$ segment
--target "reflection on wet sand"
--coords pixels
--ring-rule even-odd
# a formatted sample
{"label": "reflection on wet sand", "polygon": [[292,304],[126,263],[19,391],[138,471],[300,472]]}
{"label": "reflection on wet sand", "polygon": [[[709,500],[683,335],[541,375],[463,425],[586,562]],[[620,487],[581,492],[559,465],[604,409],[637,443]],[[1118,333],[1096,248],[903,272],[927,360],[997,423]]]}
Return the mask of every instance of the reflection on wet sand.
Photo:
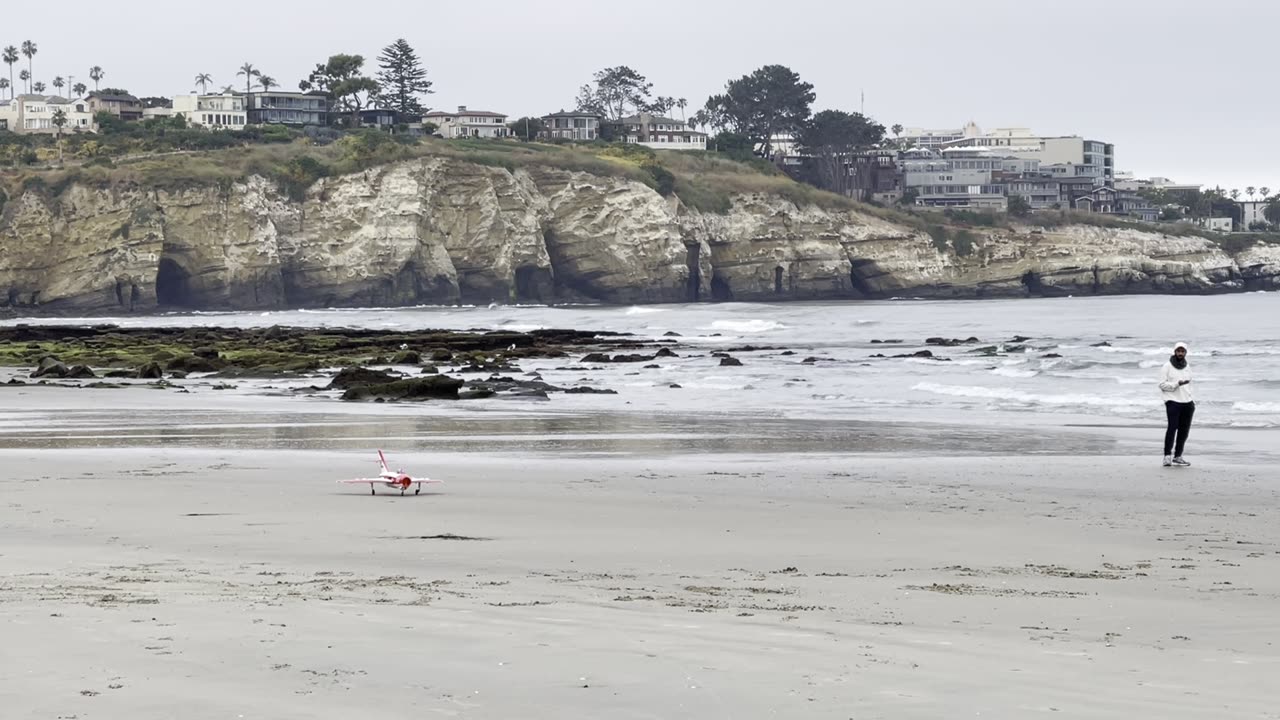
{"label": "reflection on wet sand", "polygon": [[377,446],[387,449],[459,452],[579,454],[809,453],[1019,454],[1118,453],[1117,440],[1100,435],[975,427],[926,426],[860,421],[804,420],[734,415],[537,414],[409,415],[364,415],[290,412],[133,410],[123,419],[119,411],[64,409],[54,413],[37,410],[9,411],[0,418],[0,448],[63,449],[70,448],[205,447],[243,449],[363,449]]}

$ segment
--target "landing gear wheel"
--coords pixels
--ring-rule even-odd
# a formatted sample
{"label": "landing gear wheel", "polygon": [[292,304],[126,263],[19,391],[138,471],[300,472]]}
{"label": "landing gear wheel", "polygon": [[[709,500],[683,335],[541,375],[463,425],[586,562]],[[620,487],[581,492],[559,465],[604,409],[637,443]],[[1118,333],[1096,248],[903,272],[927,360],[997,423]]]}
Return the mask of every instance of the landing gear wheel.
{"label": "landing gear wheel", "polygon": [[415,495],[420,495],[421,489],[421,488],[419,485],[415,490]]}
{"label": "landing gear wheel", "polygon": [[371,495],[376,495],[376,488],[374,488],[371,484]]}

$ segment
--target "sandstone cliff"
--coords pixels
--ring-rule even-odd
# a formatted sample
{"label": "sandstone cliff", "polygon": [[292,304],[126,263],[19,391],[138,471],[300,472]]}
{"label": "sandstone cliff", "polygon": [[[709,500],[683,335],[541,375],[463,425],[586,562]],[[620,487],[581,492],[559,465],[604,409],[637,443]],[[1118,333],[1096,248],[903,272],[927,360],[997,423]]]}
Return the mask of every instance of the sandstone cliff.
{"label": "sandstone cliff", "polygon": [[728,214],[700,213],[637,182],[561,170],[508,170],[430,157],[319,181],[296,203],[262,177],[229,186],[176,190],[70,186],[55,194],[37,189],[9,198],[0,217],[0,304],[15,310],[94,313],[176,308],[227,309],[451,303],[600,301],[610,303],[854,298],[912,296],[956,298],[1142,292],[1217,292],[1280,288],[1280,246],[1257,246],[1232,255],[1207,239],[1084,226],[1037,230],[971,229],[940,235],[863,212],[801,207],[775,196],[737,196]]}

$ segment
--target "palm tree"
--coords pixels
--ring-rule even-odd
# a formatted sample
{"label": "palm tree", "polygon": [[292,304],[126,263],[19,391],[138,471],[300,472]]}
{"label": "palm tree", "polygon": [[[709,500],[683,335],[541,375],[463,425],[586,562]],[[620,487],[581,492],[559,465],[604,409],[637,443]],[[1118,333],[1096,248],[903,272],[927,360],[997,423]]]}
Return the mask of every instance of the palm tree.
{"label": "palm tree", "polygon": [[1240,191],[1233,188],[1231,190],[1231,200],[1240,200]]}
{"label": "palm tree", "polygon": [[259,75],[258,83],[262,88],[263,92],[268,92],[273,87],[280,86],[272,77],[264,75]]}
{"label": "palm tree", "polygon": [[27,84],[27,88],[26,92],[30,94],[30,84],[31,76],[29,71],[24,69],[19,74],[19,79]]}
{"label": "palm tree", "polygon": [[83,83],[76,83],[72,88],[72,93],[78,98],[82,98],[87,91],[87,86]]}
{"label": "palm tree", "polygon": [[1262,199],[1265,200],[1269,198],[1271,193],[1271,189],[1266,186],[1259,188],[1259,193]]}
{"label": "palm tree", "polygon": [[681,111],[681,118],[682,122],[686,122],[685,113],[685,109],[688,105],[688,100],[685,98],[681,98],[676,101],[676,105]]}
{"label": "palm tree", "polygon": [[28,59],[28,71],[33,74],[33,58],[38,50],[37,45],[29,40],[23,42],[21,49],[22,54]]}
{"label": "palm tree", "polygon": [[66,83],[65,79],[61,76],[56,76],[52,83],[52,84],[57,90],[59,95],[62,96],[62,89],[65,87]]}
{"label": "palm tree", "polygon": [[234,87],[230,85],[226,85],[220,90],[221,94],[228,95],[235,93],[236,91]]}
{"label": "palm tree", "polygon": [[36,82],[33,86],[33,91],[37,94],[43,95],[45,93],[46,87],[45,83],[41,82]]}
{"label": "palm tree", "polygon": [[64,128],[68,121],[66,111],[60,108],[53,113],[52,119],[52,123],[57,129],[56,133],[59,155],[59,161],[61,162],[63,158],[62,133]]}
{"label": "palm tree", "polygon": [[207,87],[212,81],[212,77],[207,73],[200,73],[195,76],[194,83],[200,86],[202,94],[207,94]]}
{"label": "palm tree", "polygon": [[[6,78],[0,78],[0,91],[3,91],[5,89],[10,88],[10,80]],[[12,99],[12,93],[10,93],[11,97]]]}
{"label": "palm tree", "polygon": [[13,82],[13,65],[18,61],[19,53],[16,47],[11,45],[4,48],[2,58],[5,63],[9,66],[9,77],[11,93],[11,100],[13,96],[13,92],[16,88]]}
{"label": "palm tree", "polygon": [[246,62],[242,66],[236,74],[238,77],[242,75],[246,78],[246,94],[250,93],[252,89],[252,79],[262,74],[250,63]]}
{"label": "palm tree", "polygon": [[99,83],[105,76],[104,70],[99,66],[93,66],[89,72],[89,77],[95,84],[95,93],[99,88]]}
{"label": "palm tree", "polygon": [[1256,187],[1250,186],[1245,189],[1245,193],[1249,196],[1251,202],[1253,197],[1257,191]]}

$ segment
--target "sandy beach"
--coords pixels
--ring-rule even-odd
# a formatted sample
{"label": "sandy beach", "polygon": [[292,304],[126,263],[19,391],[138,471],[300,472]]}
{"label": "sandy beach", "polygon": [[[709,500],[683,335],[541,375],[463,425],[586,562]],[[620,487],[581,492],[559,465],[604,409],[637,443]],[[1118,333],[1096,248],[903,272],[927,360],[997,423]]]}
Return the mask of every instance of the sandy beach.
{"label": "sandy beach", "polygon": [[71,426],[34,433],[47,406],[80,405],[82,413],[113,413],[93,391],[35,387],[7,395],[13,412],[0,438],[0,615],[4,630],[0,690],[4,718],[755,718],[1081,717],[1278,718],[1280,534],[1270,516],[1280,487],[1271,466],[1235,452],[1195,456],[1195,468],[1168,471],[1101,428],[1061,434],[1067,452],[984,450],[981,431],[923,455],[904,441],[846,451],[835,432],[825,452],[781,440],[751,444],[769,426],[723,422],[717,433],[748,440],[683,444],[637,432],[603,444],[571,424],[559,446],[545,433],[484,448],[473,437],[451,448],[445,427],[423,449],[410,425],[388,441],[391,464],[447,480],[420,496],[379,495],[333,482],[374,468],[368,437],[388,428],[352,429],[370,418],[312,418],[303,450],[287,432],[263,441],[252,420],[212,405],[190,415],[224,431],[185,432],[180,417],[167,440],[144,429],[146,412],[153,390],[116,391],[117,422],[92,434]]}

